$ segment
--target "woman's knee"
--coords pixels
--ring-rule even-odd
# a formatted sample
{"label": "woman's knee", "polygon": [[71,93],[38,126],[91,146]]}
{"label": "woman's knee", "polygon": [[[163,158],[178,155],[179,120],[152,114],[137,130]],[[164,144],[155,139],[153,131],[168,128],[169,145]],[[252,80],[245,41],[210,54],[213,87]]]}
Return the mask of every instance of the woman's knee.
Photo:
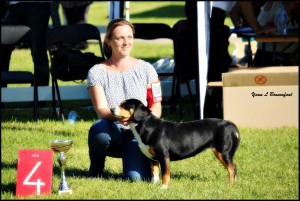
{"label": "woman's knee", "polygon": [[143,179],[141,175],[138,171],[129,171],[123,174],[124,179],[127,179],[133,182],[138,181],[142,181]]}
{"label": "woman's knee", "polygon": [[116,124],[113,122],[108,120],[102,119],[97,121],[92,125],[92,126],[89,131],[88,140],[88,144],[90,152],[94,152],[99,153],[105,150],[107,155],[112,156],[116,156],[114,155],[121,157],[121,144],[120,131]]}
{"label": "woman's knee", "polygon": [[88,143],[89,145],[94,144],[99,145],[103,144],[104,145],[108,145],[111,139],[109,135],[110,134],[104,133],[96,133],[98,134],[90,135],[89,135],[88,139]]}
{"label": "woman's knee", "polygon": [[109,144],[109,143],[111,139],[110,135],[107,129],[105,128],[107,127],[106,125],[110,123],[106,120],[98,120],[92,125],[89,131],[88,140],[88,142],[89,146],[94,145],[92,144],[99,145],[103,144],[105,145]]}
{"label": "woman's knee", "polygon": [[133,136],[127,135],[125,133],[122,137],[122,151],[123,157],[122,155],[123,163],[123,177],[132,181],[146,180],[150,180],[151,176],[151,172],[150,161],[147,157],[142,154],[138,146],[138,144],[136,140],[135,140]]}

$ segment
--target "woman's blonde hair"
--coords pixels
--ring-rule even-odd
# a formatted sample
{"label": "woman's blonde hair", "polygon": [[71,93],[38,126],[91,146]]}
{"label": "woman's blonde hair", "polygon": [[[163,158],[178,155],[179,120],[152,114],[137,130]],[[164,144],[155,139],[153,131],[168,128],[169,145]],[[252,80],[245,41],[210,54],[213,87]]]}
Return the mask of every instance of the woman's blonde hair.
{"label": "woman's blonde hair", "polygon": [[111,48],[108,44],[108,41],[111,40],[113,33],[114,29],[119,26],[123,26],[126,25],[130,26],[133,32],[133,36],[135,33],[135,29],[133,25],[128,21],[122,18],[117,18],[119,19],[114,19],[108,24],[106,34],[104,40],[103,46],[104,56],[105,54],[106,58],[110,58],[112,54],[112,52]]}

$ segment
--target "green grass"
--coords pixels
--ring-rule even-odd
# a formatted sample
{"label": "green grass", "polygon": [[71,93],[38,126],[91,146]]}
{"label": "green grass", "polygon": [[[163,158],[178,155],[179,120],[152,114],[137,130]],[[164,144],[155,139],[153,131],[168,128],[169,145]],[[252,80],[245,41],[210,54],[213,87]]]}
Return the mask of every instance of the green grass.
{"label": "green grass", "polygon": [[[241,144],[234,158],[238,168],[238,180],[234,186],[229,186],[227,172],[214,156],[212,152],[208,150],[192,158],[171,163],[171,182],[168,190],[159,190],[161,183],[156,185],[146,182],[130,182],[121,180],[122,166],[121,159],[107,157],[105,171],[107,177],[100,179],[90,179],[86,177],[89,164],[87,141],[87,131],[96,118],[94,112],[83,109],[76,109],[81,118],[74,125],[42,117],[38,123],[31,122],[25,117],[14,110],[5,112],[2,116],[1,153],[1,186],[1,199],[14,199],[16,181],[17,155],[19,149],[43,149],[50,150],[49,141],[56,139],[72,139],[75,143],[67,154],[68,158],[66,173],[68,182],[74,194],[68,196],[58,197],[57,192],[60,180],[60,171],[57,161],[54,162],[53,186],[51,195],[30,199],[151,199],[299,199],[299,188],[298,179],[299,175],[298,134],[298,129],[285,127],[281,128],[267,129],[240,128],[241,136]],[[177,114],[170,114],[166,108],[163,119],[177,120]],[[41,116],[47,116],[46,111],[43,110]],[[9,118],[11,112],[15,114],[13,118]],[[185,118],[189,113],[185,111]]]}
{"label": "green grass", "polygon": [[[153,2],[145,1],[131,1],[130,4],[130,21],[136,23],[140,22],[145,23],[156,22],[160,22],[165,23],[172,26],[180,19],[184,19],[185,17],[184,7],[185,1],[157,1]],[[94,1],[90,6],[87,15],[87,22],[99,26],[105,26],[109,23],[108,12],[108,1]],[[63,18],[61,6],[59,8],[59,13],[61,17],[61,23],[64,23]],[[52,20],[50,18],[50,24],[52,24]],[[124,18],[125,16],[125,10],[124,12]]]}
{"label": "green grass", "polygon": [[[29,199],[252,199],[299,199],[299,156],[298,152],[299,144],[298,129],[285,127],[280,128],[268,129],[240,128],[241,134],[241,144],[236,154],[235,159],[238,169],[238,182],[233,186],[229,186],[227,172],[214,156],[212,152],[208,150],[201,154],[188,159],[171,163],[171,182],[168,190],[159,190],[161,183],[156,185],[146,182],[130,182],[122,180],[122,164],[121,159],[107,157],[105,172],[107,177],[100,179],[90,179],[86,177],[89,165],[87,134],[91,125],[97,118],[93,109],[87,109],[92,105],[90,100],[83,101],[64,101],[65,115],[74,108],[80,116],[75,125],[70,124],[52,118],[51,102],[47,103],[46,108],[40,108],[40,121],[36,123],[32,121],[32,108],[28,107],[28,103],[4,103],[5,108],[1,107],[1,199],[15,199],[17,163],[19,149],[45,149],[50,150],[49,141],[56,139],[72,139],[75,143],[67,154],[68,158],[66,173],[68,182],[74,194],[68,196],[57,196],[60,179],[60,169],[55,159],[54,165],[52,195],[39,197],[32,197]],[[159,21],[172,25],[178,20],[184,17],[183,8],[184,2],[146,2],[130,2],[131,22],[148,22]],[[160,58],[173,56],[172,44],[151,44],[136,42],[131,55],[153,62]],[[103,26],[107,24],[107,2],[94,2],[89,10],[88,22],[97,25]],[[11,62],[12,70],[23,69],[32,69],[32,61],[29,49],[18,49],[13,52]],[[162,119],[173,121],[189,121],[195,119],[187,98],[183,100],[183,120],[178,113],[170,113],[169,108],[163,108]],[[96,44],[90,43],[88,50],[98,54],[99,50]],[[74,84],[74,82],[60,82],[60,86]]]}

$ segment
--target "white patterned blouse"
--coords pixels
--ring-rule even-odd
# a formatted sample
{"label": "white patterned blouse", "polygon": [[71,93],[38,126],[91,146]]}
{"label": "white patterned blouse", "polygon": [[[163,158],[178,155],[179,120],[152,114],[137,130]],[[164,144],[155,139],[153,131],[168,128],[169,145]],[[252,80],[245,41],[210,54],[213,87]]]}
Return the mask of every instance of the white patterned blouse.
{"label": "white patterned blouse", "polygon": [[116,73],[114,72],[109,72],[105,69],[103,65],[97,64],[95,65],[89,70],[87,78],[87,86],[102,86],[106,95],[107,103],[108,101],[108,107],[111,108],[118,106],[122,102],[127,99],[132,98],[138,99],[143,102],[144,105],[147,105],[146,94],[147,96],[147,85],[157,80],[158,76],[156,71],[150,63],[143,60],[139,59],[137,63],[130,70],[123,72]]}

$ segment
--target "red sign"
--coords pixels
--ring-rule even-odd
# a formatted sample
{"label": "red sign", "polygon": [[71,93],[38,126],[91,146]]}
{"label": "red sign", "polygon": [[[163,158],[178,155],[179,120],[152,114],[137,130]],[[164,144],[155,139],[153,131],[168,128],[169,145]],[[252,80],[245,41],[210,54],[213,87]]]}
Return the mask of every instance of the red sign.
{"label": "red sign", "polygon": [[52,183],[53,167],[53,151],[49,150],[30,150],[20,149],[18,152],[17,180],[16,185],[16,197],[24,197],[34,195],[51,194]]}

